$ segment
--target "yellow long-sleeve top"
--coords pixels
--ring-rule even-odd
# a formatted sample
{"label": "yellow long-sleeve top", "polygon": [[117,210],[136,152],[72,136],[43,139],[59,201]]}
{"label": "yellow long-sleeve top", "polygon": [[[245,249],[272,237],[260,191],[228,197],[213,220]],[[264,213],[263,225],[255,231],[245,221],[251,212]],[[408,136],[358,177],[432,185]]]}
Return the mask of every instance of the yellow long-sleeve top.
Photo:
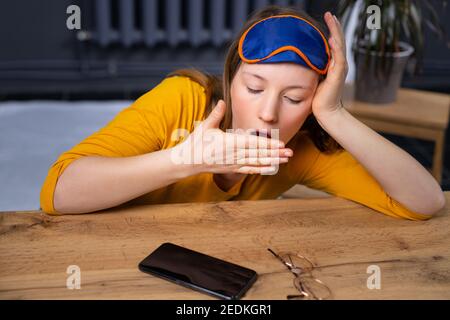
{"label": "yellow long-sleeve top", "polygon": [[[350,153],[343,149],[331,155],[320,152],[306,134],[300,134],[286,145],[294,150],[294,154],[287,164],[281,164],[276,175],[249,175],[236,184],[229,191],[224,191],[215,184],[212,173],[201,173],[184,179],[136,198],[128,203],[143,204],[245,200],[275,199],[297,183],[357,202],[390,216],[415,220],[426,220],[428,216],[410,210],[389,196],[380,185]],[[58,179],[67,167],[76,159],[87,156],[126,157],[138,155],[173,147],[179,142],[171,140],[171,135],[174,130],[181,128],[193,132],[195,121],[202,121],[205,117],[206,102],[205,89],[198,83],[185,76],[175,76],[166,78],[150,91],[139,98],[129,107],[123,110],[103,128],[88,137],[70,150],[63,153],[51,167],[42,188],[40,197],[41,209],[50,214],[58,214],[53,205],[54,190]]]}

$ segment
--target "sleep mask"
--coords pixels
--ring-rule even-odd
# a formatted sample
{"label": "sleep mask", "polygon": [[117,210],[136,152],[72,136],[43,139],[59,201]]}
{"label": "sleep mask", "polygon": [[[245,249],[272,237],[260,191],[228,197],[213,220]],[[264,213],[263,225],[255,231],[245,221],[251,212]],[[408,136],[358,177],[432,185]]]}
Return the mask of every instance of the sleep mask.
{"label": "sleep mask", "polygon": [[238,50],[241,60],[247,63],[293,62],[312,69],[322,75],[326,74],[330,60],[330,50],[325,37],[322,32],[308,21],[302,18],[291,15],[276,15],[261,20],[255,23],[247,30],[243,34],[240,39]]}

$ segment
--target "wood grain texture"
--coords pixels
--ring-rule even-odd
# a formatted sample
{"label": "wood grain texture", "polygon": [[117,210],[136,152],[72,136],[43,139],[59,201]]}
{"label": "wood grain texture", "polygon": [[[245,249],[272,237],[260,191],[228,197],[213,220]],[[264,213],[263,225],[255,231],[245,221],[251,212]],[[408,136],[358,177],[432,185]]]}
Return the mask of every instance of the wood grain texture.
{"label": "wood grain texture", "polygon": [[[140,272],[137,267],[138,263],[163,242],[171,242],[254,269],[260,276],[244,299],[285,299],[287,294],[295,294],[292,275],[267,251],[267,247],[280,251],[300,252],[314,261],[319,267],[314,271],[315,275],[331,287],[334,299],[450,299],[450,220],[448,207],[433,219],[425,222],[415,222],[391,218],[355,203],[341,198],[330,197],[319,199],[294,199],[160,205],[142,206],[111,210],[94,214],[53,217],[40,212],[14,212],[0,213],[0,299],[214,299],[205,295]],[[81,290],[66,289],[67,270],[68,265],[78,265],[81,269]],[[367,289],[367,266],[376,264],[381,268],[381,290]],[[446,198],[450,199],[450,192],[446,192]]]}

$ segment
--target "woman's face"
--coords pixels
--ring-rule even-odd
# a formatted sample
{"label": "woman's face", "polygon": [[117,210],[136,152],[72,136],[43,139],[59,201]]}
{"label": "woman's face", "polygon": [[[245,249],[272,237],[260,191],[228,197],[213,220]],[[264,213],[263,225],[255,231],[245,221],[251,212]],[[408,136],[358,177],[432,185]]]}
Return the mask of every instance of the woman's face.
{"label": "woman's face", "polygon": [[279,139],[286,144],[297,132],[311,112],[311,106],[313,97],[319,81],[319,75],[312,70],[294,63],[284,63],[250,64],[242,62],[231,84],[230,95],[231,93],[233,119],[232,124],[233,129],[254,130],[261,130],[270,133],[272,129],[279,129]]}

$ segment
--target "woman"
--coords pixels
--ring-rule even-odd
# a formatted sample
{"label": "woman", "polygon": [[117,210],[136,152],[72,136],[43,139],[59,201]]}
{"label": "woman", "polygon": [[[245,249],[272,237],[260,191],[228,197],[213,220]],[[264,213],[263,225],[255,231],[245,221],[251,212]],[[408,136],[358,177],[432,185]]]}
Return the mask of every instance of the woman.
{"label": "woman", "polygon": [[[270,6],[256,13],[248,20],[228,50],[222,83],[214,77],[195,70],[182,70],[172,73],[157,86],[120,113],[105,127],[60,156],[50,169],[41,192],[41,208],[49,214],[86,213],[125,204],[171,203],[179,202],[274,199],[297,183],[355,201],[388,215],[414,220],[425,220],[444,207],[445,200],[442,190],[432,176],[410,155],[358,121],[345,110],[340,102],[347,69],[344,38],[339,20],[328,12],[323,16],[331,37],[327,40],[319,24],[298,9]],[[234,161],[206,161],[206,150],[213,156],[226,154]],[[175,161],[177,155],[198,155],[200,149],[200,161]],[[191,134],[183,140],[176,139],[181,129]],[[266,135],[272,132],[278,133],[277,137]]]}

